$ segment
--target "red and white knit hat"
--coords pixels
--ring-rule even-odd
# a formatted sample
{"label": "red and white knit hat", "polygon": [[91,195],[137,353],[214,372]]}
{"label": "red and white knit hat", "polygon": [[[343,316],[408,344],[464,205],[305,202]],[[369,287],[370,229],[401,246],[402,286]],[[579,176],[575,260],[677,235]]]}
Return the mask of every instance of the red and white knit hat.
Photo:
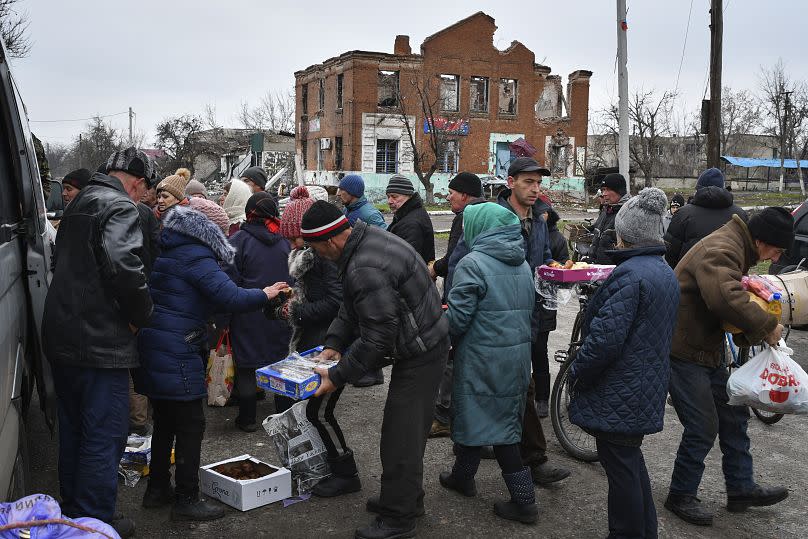
{"label": "red and white knit hat", "polygon": [[347,229],[350,227],[348,220],[342,212],[334,205],[325,201],[316,201],[305,213],[301,221],[301,230],[302,236],[305,240],[310,242],[317,241],[325,241]]}
{"label": "red and white knit hat", "polygon": [[291,240],[302,236],[301,229],[301,220],[308,209],[314,204],[314,200],[309,197],[309,192],[305,186],[297,186],[290,193],[290,200],[286,205],[281,217],[280,232],[284,237]]}

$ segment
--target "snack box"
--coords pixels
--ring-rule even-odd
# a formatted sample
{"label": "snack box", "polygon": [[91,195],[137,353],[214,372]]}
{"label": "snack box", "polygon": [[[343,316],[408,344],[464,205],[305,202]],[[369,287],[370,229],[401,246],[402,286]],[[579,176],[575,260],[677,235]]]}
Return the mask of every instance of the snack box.
{"label": "snack box", "polygon": [[313,367],[323,367],[328,368],[336,364],[336,361],[321,362],[310,359],[322,352],[324,346],[319,346],[310,350],[292,355],[280,361],[256,370],[256,381],[258,386],[269,391],[298,400],[306,399],[315,393],[320,384],[320,376],[312,371]]}
{"label": "snack box", "polygon": [[[291,496],[291,473],[288,469],[267,464],[246,454],[240,456],[200,467],[200,487],[202,492],[227,504],[242,511],[247,511],[271,503],[282,500]],[[236,479],[215,470],[216,467],[238,469],[246,460],[256,471],[265,475],[254,479]]]}
{"label": "snack box", "polygon": [[543,265],[536,269],[538,278],[549,281],[562,282],[566,282],[597,281],[604,280],[609,276],[616,266],[612,265],[591,265],[585,268],[575,269],[567,269],[555,268]]}

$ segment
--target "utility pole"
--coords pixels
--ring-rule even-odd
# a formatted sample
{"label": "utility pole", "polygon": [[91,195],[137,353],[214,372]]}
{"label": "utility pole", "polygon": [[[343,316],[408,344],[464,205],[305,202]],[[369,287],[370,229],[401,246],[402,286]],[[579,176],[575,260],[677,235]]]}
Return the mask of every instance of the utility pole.
{"label": "utility pole", "polygon": [[133,119],[134,115],[132,107],[129,107],[128,111],[129,123],[129,141],[130,145],[133,144]]}
{"label": "utility pole", "polygon": [[78,144],[79,168],[83,168],[82,165],[82,135],[80,132],[78,140]]}
{"label": "utility pole", "polygon": [[721,116],[722,70],[723,0],[711,0],[711,7],[710,11],[711,19],[710,27],[711,33],[710,78],[710,89],[709,130],[707,144],[707,167],[720,168],[721,145]]}
{"label": "utility pole", "polygon": [[787,133],[789,129],[790,101],[790,95],[794,91],[784,91],[779,94],[785,96],[783,120],[781,127],[780,156],[780,165],[779,188],[780,193],[784,191],[784,173],[785,167],[784,167]]}
{"label": "utility pole", "polygon": [[618,93],[619,97],[618,116],[619,133],[618,142],[618,157],[619,171],[626,181],[626,192],[630,194],[629,163],[629,129],[628,106],[628,83],[627,60],[627,33],[628,27],[626,17],[626,0],[617,0],[617,34],[618,56]]}

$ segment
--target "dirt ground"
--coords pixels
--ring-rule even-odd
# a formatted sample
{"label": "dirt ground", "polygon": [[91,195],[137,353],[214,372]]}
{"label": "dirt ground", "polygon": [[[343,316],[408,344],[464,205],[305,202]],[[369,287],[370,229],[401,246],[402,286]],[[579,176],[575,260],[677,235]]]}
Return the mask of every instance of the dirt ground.
{"label": "dirt ground", "polygon": [[[791,496],[778,506],[751,510],[743,514],[729,514],[725,508],[725,493],[717,444],[710,454],[700,492],[701,499],[717,514],[712,528],[699,528],[685,523],[663,508],[675,455],[682,429],[672,408],[668,406],[664,432],[646,438],[643,448],[650,475],[659,519],[659,535],[666,538],[769,537],[805,537],[807,525],[806,502],[808,495],[808,431],[804,417],[790,416],[770,427],[753,418],[749,420],[756,479],[762,483],[788,486]],[[506,489],[495,461],[483,461],[477,478],[479,495],[469,499],[443,489],[437,481],[439,472],[450,469],[453,460],[449,438],[429,440],[424,461],[425,517],[419,520],[419,537],[461,538],[472,537],[605,537],[608,533],[606,514],[607,480],[599,464],[585,464],[566,456],[552,432],[549,420],[544,421],[551,462],[571,468],[573,476],[557,486],[535,490],[541,517],[536,527],[502,521],[492,513],[493,502],[506,497]],[[229,508],[225,519],[205,524],[177,524],[170,522],[168,510],[146,510],[140,507],[145,481],[132,488],[120,484],[117,508],[136,520],[139,538],[183,537],[352,537],[355,528],[366,524],[372,516],[364,508],[367,497],[378,493],[381,469],[378,451],[380,425],[387,385],[363,389],[347,388],[336,411],[359,464],[363,491],[335,499],[314,499],[284,508],[279,502],[244,513]],[[234,428],[234,408],[207,408],[207,429],[202,451],[203,464],[247,453],[273,464],[279,462],[270,439],[262,430],[248,435]],[[56,440],[49,435],[35,403],[30,413],[29,443],[33,459],[34,491],[58,496],[56,469]],[[560,309],[558,329],[551,334],[550,351],[566,347],[577,305],[572,302]],[[808,367],[808,334],[794,331],[789,340],[802,367]],[[259,403],[259,418],[274,412],[270,399]],[[557,373],[557,364],[551,361],[551,369]]]}

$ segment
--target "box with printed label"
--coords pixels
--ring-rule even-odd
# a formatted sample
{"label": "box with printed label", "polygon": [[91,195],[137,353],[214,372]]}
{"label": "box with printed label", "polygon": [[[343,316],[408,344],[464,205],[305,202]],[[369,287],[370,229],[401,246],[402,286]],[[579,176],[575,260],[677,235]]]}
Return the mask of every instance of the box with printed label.
{"label": "box with printed label", "polygon": [[200,487],[202,492],[231,506],[242,511],[246,511],[291,497],[291,473],[288,469],[267,464],[247,454],[237,457],[200,467]]}
{"label": "box with printed label", "polygon": [[537,277],[543,280],[559,282],[603,281],[611,274],[615,267],[614,265],[587,265],[586,267],[567,269],[550,267],[543,265],[536,269]]}
{"label": "box with printed label", "polygon": [[322,352],[323,345],[304,352],[295,353],[280,361],[256,370],[256,381],[258,386],[269,391],[298,400],[306,399],[315,393],[320,384],[320,376],[312,371],[314,367],[331,368],[337,361],[318,361],[314,358]]}

